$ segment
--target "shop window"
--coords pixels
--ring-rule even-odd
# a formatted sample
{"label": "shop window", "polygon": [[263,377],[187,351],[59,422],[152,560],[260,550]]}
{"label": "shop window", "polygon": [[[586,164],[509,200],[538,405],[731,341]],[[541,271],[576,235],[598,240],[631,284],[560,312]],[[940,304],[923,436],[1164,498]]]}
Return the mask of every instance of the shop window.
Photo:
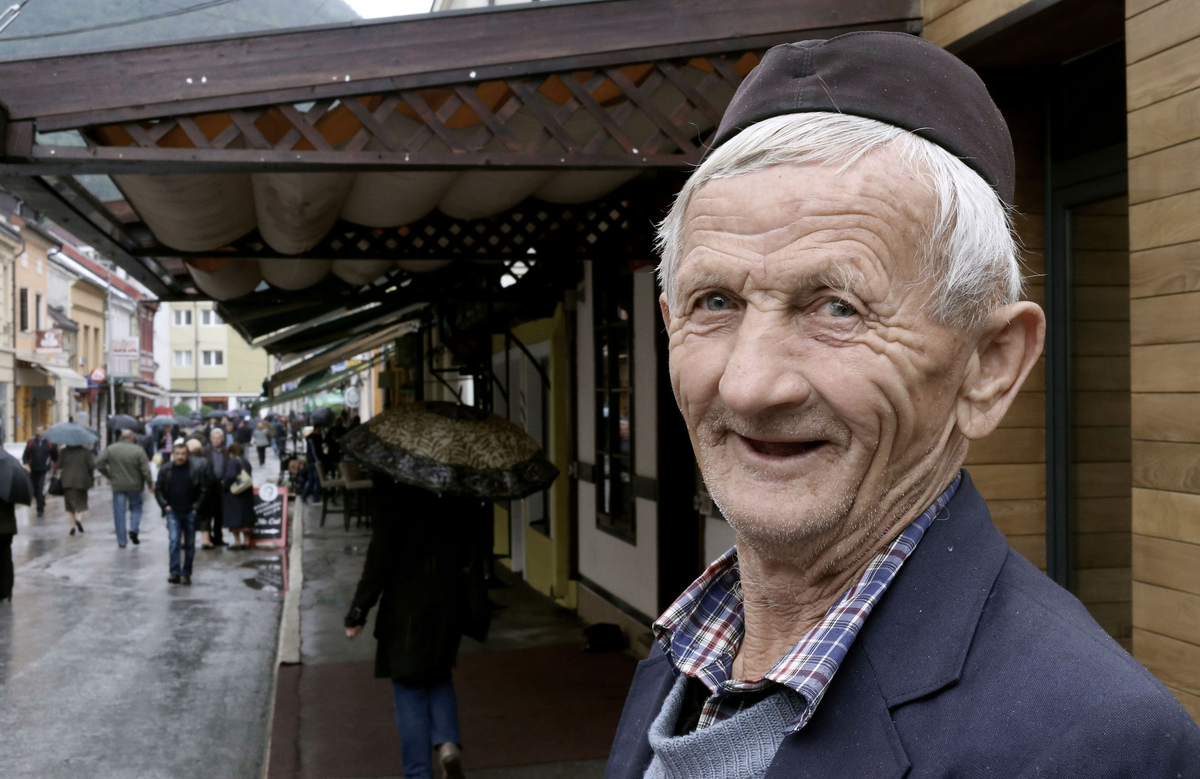
{"label": "shop window", "polygon": [[632,327],[633,279],[627,263],[595,261],[593,267],[596,397],[596,431],[595,478],[598,527],[631,543],[636,540],[635,507],[633,488],[633,412]]}
{"label": "shop window", "polygon": [[192,350],[174,350],[174,361],[173,363],[175,367],[188,367],[192,366]]}
{"label": "shop window", "polygon": [[192,311],[189,309],[173,309],[174,325],[177,326],[192,326]]}
{"label": "shop window", "polygon": [[220,366],[224,364],[223,359],[223,351],[219,350],[202,350],[202,364],[205,366]]}

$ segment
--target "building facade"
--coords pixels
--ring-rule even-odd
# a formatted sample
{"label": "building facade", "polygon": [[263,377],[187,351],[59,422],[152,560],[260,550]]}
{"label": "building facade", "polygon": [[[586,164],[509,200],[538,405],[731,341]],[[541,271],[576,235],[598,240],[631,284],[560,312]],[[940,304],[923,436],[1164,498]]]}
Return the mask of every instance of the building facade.
{"label": "building facade", "polygon": [[215,410],[248,407],[261,396],[263,380],[271,373],[272,359],[266,351],[254,349],[235,331],[224,323],[212,302],[164,304],[161,310],[169,323],[169,373],[171,405],[187,404],[192,410],[207,406]]}

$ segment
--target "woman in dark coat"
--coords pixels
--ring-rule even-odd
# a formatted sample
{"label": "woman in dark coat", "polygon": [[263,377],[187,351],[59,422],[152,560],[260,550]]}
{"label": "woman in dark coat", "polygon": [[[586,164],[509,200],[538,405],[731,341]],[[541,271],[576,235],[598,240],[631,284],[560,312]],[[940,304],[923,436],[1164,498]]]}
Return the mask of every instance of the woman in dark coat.
{"label": "woman in dark coat", "polygon": [[474,586],[468,574],[473,551],[473,529],[478,526],[481,510],[479,500],[439,496],[419,488],[400,484],[383,475],[374,476],[374,513],[371,539],[362,576],[345,624],[348,637],[360,635],[370,609],[379,601],[374,636],[378,640],[374,676],[392,679],[396,721],[402,744],[402,768],[405,779],[429,779],[432,775],[430,748],[436,749],[446,777],[462,777],[456,698],[451,676],[462,633],[468,629],[470,588]]}
{"label": "woman in dark coat", "polygon": [[76,531],[83,533],[82,518],[88,507],[88,490],[94,485],[95,456],[91,448],[82,446],[60,446],[56,469],[60,476],[66,510],[70,513],[72,525],[70,535],[75,535]]}
{"label": "woman in dark coat", "polygon": [[251,531],[255,523],[254,494],[252,487],[236,495],[229,490],[237,481],[241,470],[252,475],[252,469],[249,461],[244,454],[244,446],[240,443],[234,443],[229,448],[222,478],[221,497],[225,528],[233,533],[235,542],[229,549],[234,550],[248,549]]}

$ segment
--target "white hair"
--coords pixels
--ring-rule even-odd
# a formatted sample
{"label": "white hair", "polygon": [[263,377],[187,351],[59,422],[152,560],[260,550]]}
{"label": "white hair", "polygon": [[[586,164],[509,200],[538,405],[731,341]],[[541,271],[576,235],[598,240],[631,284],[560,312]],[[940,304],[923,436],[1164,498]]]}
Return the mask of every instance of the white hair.
{"label": "white hair", "polygon": [[938,321],[968,329],[980,325],[995,307],[1019,300],[1023,286],[1017,244],[1012,228],[1010,211],[982,177],[945,149],[904,129],[866,118],[835,113],[811,112],[772,117],[748,127],[718,148],[690,176],[658,230],[656,243],[662,259],[657,270],[670,308],[675,309],[675,276],[681,260],[686,229],[686,213],[694,195],[708,181],[748,174],[782,164],[839,165],[842,171],[876,149],[893,145],[906,169],[928,185],[936,200],[934,222],[927,226],[924,278],[934,282],[930,314]]}

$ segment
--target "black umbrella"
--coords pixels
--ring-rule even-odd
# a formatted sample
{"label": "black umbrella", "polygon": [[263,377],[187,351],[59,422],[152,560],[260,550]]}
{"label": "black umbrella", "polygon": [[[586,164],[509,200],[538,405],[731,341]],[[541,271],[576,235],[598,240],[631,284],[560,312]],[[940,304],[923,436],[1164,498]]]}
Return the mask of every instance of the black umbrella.
{"label": "black umbrella", "polygon": [[131,416],[123,414],[118,414],[109,418],[109,428],[115,431],[127,429],[131,429],[139,433],[145,432],[142,423],[135,418]]}
{"label": "black umbrella", "polygon": [[151,427],[168,427],[177,424],[190,424],[192,420],[188,417],[171,415],[158,415],[151,419],[148,424]]}
{"label": "black umbrella", "polygon": [[216,410],[208,413],[204,415],[203,419],[217,419],[223,417],[230,417],[230,412],[223,410]]}
{"label": "black umbrella", "polygon": [[559,474],[535,440],[515,424],[483,410],[444,402],[403,403],[353,429],[340,439],[341,449],[367,468],[380,471],[399,481],[444,494],[497,499],[520,499],[549,486]]}
{"label": "black umbrella", "polygon": [[323,407],[312,413],[310,419],[311,424],[316,425],[327,425],[332,423],[334,419],[334,415],[333,410],[327,407]]}
{"label": "black umbrella", "polygon": [[30,505],[33,495],[33,486],[30,478],[20,461],[7,452],[0,448],[0,500],[14,504]]}

